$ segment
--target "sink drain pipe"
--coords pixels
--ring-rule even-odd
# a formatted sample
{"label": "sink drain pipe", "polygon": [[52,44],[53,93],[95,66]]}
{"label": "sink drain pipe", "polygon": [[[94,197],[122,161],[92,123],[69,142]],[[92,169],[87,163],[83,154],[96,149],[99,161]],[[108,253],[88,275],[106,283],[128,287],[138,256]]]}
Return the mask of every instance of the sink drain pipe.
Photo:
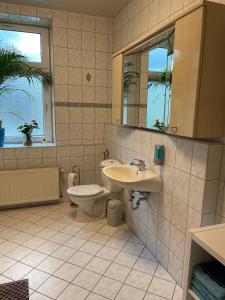
{"label": "sink drain pipe", "polygon": [[143,192],[131,190],[130,192],[129,190],[129,200],[131,203],[131,207],[133,210],[137,210],[139,208],[142,201],[148,201],[149,197],[151,193],[149,192]]}

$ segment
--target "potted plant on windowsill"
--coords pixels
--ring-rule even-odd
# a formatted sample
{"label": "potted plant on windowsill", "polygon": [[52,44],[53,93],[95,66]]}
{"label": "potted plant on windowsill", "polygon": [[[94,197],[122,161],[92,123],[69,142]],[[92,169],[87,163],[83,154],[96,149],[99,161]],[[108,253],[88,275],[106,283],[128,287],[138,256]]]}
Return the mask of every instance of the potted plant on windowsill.
{"label": "potted plant on windowsill", "polygon": [[[0,101],[3,96],[6,100],[6,95],[15,91],[19,90],[13,86],[11,82],[19,78],[26,78],[29,84],[34,84],[34,81],[37,80],[41,82],[45,88],[52,84],[52,77],[50,73],[45,71],[40,68],[32,66],[27,62],[26,57],[16,50],[11,50],[0,48]],[[2,120],[0,120],[0,148],[4,145],[5,134],[5,130],[2,126]],[[27,91],[21,90],[23,92],[27,94]],[[7,82],[10,81],[10,84]]]}
{"label": "potted plant on windowsill", "polygon": [[25,123],[19,126],[17,129],[23,134],[24,138],[24,146],[32,146],[32,135],[33,129],[39,129],[38,124],[35,120],[31,120],[33,121],[29,124]]}

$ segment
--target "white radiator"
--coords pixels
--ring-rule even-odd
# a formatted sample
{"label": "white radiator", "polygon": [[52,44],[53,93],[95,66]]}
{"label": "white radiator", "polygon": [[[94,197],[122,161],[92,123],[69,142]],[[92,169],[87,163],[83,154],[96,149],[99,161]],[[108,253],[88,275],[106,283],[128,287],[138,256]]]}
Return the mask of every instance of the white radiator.
{"label": "white radiator", "polygon": [[54,167],[52,168],[44,168],[13,170],[4,171],[0,171],[0,207],[4,206],[25,204],[32,203],[56,200],[60,199],[60,193],[59,191],[60,187],[59,168]]}

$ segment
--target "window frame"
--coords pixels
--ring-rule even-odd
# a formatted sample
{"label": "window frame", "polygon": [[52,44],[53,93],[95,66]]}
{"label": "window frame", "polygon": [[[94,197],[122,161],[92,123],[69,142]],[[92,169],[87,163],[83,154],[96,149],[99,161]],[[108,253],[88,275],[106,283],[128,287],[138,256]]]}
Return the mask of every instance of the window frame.
{"label": "window frame", "polygon": [[[41,62],[29,62],[30,65],[41,68],[45,71],[51,72],[50,39],[50,35],[49,28],[36,26],[25,25],[6,23],[0,23],[0,29],[3,30],[22,32],[33,33],[40,34],[40,40]],[[37,136],[33,135],[32,139],[34,143],[41,143],[45,138],[46,142],[53,143],[53,125],[52,102],[52,91],[51,87],[43,87],[44,99],[43,111],[44,117],[44,136]],[[12,137],[6,136],[5,141],[6,144],[20,144],[23,140],[22,134],[21,137]]]}

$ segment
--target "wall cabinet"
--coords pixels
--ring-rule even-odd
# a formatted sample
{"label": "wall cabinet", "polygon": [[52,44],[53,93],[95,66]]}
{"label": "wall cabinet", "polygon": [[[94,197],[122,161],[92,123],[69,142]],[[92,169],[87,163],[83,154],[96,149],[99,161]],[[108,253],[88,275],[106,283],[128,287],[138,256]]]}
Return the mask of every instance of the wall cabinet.
{"label": "wall cabinet", "polygon": [[[170,114],[168,132],[176,135],[193,138],[204,138],[223,137],[225,128],[225,40],[224,36],[225,30],[225,5],[206,1],[196,9],[181,17],[175,23],[169,23],[167,27],[175,26],[173,67],[172,72]],[[123,122],[122,118],[123,96],[123,56],[126,50],[113,58],[112,123],[121,125]],[[153,33],[149,38],[155,38]]]}
{"label": "wall cabinet", "polygon": [[225,6],[210,2],[206,2],[206,4],[176,22],[175,29],[174,54],[174,61],[170,118],[170,131],[178,135],[189,137],[200,138],[219,137],[224,136],[225,120],[225,40],[223,36],[225,32]]}

